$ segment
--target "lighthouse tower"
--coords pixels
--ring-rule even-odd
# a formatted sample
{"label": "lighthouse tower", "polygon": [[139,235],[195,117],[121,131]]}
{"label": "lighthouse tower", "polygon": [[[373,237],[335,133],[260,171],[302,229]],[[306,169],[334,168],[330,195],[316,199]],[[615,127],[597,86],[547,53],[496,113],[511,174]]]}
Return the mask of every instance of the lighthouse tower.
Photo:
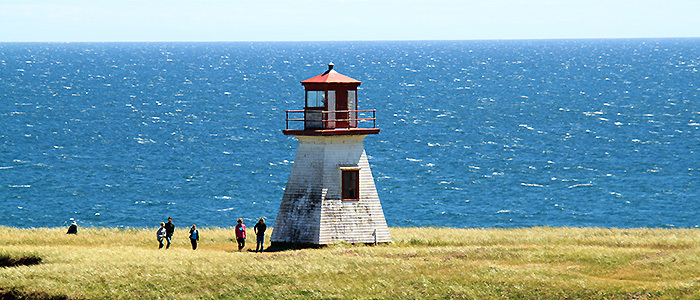
{"label": "lighthouse tower", "polygon": [[379,134],[379,129],[375,127],[375,110],[357,110],[357,89],[361,82],[336,72],[332,62],[326,72],[301,82],[305,89],[305,109],[287,111],[285,135],[293,135],[300,141],[295,159],[270,239],[273,244],[284,243],[316,245],[325,245],[340,241],[352,243],[385,243],[391,240],[368,160],[363,145],[366,135]]}

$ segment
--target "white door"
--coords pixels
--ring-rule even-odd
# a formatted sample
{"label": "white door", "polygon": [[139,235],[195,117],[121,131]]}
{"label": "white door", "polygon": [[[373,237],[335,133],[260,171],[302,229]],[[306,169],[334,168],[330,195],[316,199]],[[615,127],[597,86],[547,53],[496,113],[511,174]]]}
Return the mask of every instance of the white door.
{"label": "white door", "polygon": [[353,128],[357,128],[357,116],[356,95],[356,91],[354,90],[348,90],[348,98],[347,100],[349,113],[348,114],[348,119],[350,119],[349,123],[349,127]]}
{"label": "white door", "polygon": [[327,126],[326,128],[330,129],[334,129],[336,124],[335,124],[334,120],[336,119],[335,113],[336,109],[336,102],[335,91],[333,90],[329,90],[328,93],[328,107],[328,111],[330,111],[328,114],[328,119]]}

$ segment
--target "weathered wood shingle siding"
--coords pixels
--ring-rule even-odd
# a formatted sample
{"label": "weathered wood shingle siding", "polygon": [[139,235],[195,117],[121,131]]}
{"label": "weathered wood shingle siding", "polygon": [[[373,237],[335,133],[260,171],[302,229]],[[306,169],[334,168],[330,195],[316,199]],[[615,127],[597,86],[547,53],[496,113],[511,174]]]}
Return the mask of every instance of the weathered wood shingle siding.
{"label": "weathered wood shingle siding", "polygon": [[[328,244],[339,241],[357,243],[390,242],[390,237],[369,164],[363,146],[364,135],[318,137],[314,136],[298,136],[299,146],[282,201],[271,239],[274,242],[313,244]],[[341,201],[341,167],[360,167],[360,201]]]}

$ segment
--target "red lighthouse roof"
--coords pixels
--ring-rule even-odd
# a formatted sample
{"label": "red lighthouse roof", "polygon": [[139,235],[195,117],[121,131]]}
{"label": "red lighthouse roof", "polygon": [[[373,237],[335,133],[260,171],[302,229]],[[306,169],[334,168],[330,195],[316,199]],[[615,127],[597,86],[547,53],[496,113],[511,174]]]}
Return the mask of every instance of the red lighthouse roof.
{"label": "red lighthouse roof", "polygon": [[362,83],[357,80],[341,74],[334,70],[333,69],[334,63],[329,63],[329,69],[325,72],[321,74],[311,78],[301,81],[302,84],[313,83]]}

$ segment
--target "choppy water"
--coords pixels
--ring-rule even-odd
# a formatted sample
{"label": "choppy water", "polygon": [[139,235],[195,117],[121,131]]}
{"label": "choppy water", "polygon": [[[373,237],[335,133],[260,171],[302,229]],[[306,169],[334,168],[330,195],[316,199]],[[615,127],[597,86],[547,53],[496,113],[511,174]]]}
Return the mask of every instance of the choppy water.
{"label": "choppy water", "polygon": [[172,215],[178,225],[229,226],[240,216],[249,222],[264,215],[272,226],[295,155],[296,139],[283,135],[285,110],[303,107],[303,88],[298,82],[323,72],[332,60],[339,72],[362,81],[358,97],[361,109],[377,109],[379,135],[370,136],[364,141],[389,226],[520,227],[530,226],[693,227],[700,225],[699,199],[700,167],[700,39],[637,39],[629,40],[592,40],[226,43],[0,43],[0,225],[24,227],[61,226],[71,217],[85,226],[153,226]]}

